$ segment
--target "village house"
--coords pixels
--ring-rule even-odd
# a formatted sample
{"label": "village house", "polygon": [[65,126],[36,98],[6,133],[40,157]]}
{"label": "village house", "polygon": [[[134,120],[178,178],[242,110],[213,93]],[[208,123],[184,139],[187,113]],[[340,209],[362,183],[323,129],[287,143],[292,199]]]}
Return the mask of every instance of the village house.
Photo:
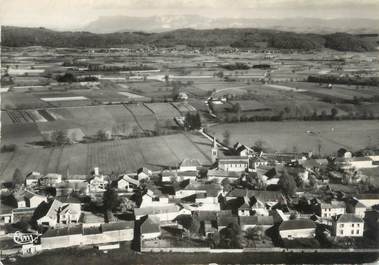
{"label": "village house", "polygon": [[41,174],[38,172],[30,172],[30,173],[26,175],[25,182],[25,184],[27,187],[35,185],[38,185],[40,177],[41,177]]}
{"label": "village house", "polygon": [[178,179],[178,172],[175,170],[165,170],[160,173],[161,178],[161,182],[164,183],[169,184],[167,183],[172,183]]}
{"label": "village house", "polygon": [[368,157],[354,157],[348,158],[344,157],[342,158],[337,158],[335,161],[335,162],[341,169],[345,170],[354,169],[358,170],[361,169],[377,167],[377,166],[379,166],[374,164],[372,159]]}
{"label": "village house", "polygon": [[295,220],[290,220],[284,221],[280,224],[279,229],[279,233],[281,238],[284,239],[307,238],[313,238],[315,237],[316,227],[315,223],[311,220],[307,219],[293,219]]}
{"label": "village house", "polygon": [[10,196],[10,201],[13,206],[20,208],[26,208],[24,207],[34,208],[38,206],[41,202],[46,201],[47,201],[47,197],[42,195],[37,194],[31,191],[25,190],[19,190],[15,192]]}
{"label": "village house", "polygon": [[256,155],[255,151],[251,148],[243,144],[241,144],[238,142],[233,146],[233,150],[235,154],[241,157],[251,157]]}
{"label": "village house", "polygon": [[46,204],[44,208],[48,210],[44,213],[40,213],[41,217],[37,219],[37,224],[43,226],[55,227],[59,225],[65,225],[78,223],[81,215],[81,208],[80,204],[76,203],[63,203],[57,200],[54,200],[50,203]]}
{"label": "village house", "polygon": [[98,215],[88,211],[82,211],[82,220],[83,228],[90,227],[99,227],[101,224],[105,223],[104,216],[102,215]]}
{"label": "village house", "polygon": [[149,216],[154,216],[159,218],[160,222],[169,222],[175,219],[178,215],[185,214],[191,214],[191,212],[190,211],[175,204],[167,204],[165,205],[159,205],[134,209],[135,219],[138,220],[143,217],[148,215]]}
{"label": "village house", "polygon": [[239,172],[230,171],[226,171],[219,169],[215,168],[217,169],[209,169],[208,172],[207,177],[208,175],[208,180],[214,180],[218,182],[219,184],[224,178],[228,178],[233,181],[239,179],[241,175],[241,173]]}
{"label": "village house", "polygon": [[233,215],[232,216],[232,212],[227,210],[223,210],[225,211],[219,211],[217,214],[217,221],[218,231],[219,231],[227,227],[228,225],[233,224],[239,225],[238,222],[238,217]]}
{"label": "village house", "polygon": [[251,211],[251,207],[249,203],[245,199],[244,202],[238,209],[238,216],[242,217],[249,216],[250,216]]}
{"label": "village house", "polygon": [[246,231],[249,229],[254,228],[258,226],[264,230],[262,231],[265,231],[270,228],[274,225],[274,221],[272,216],[240,216],[239,218],[240,226],[242,231]]}
{"label": "village house", "polygon": [[363,219],[353,214],[343,214],[336,218],[336,220],[333,226],[334,235],[338,237],[362,237],[363,235],[364,227],[364,223]]}
{"label": "village house", "polygon": [[223,170],[226,171],[243,172],[249,169],[249,159],[248,157],[230,156],[225,156],[218,159],[218,168]]}
{"label": "village house", "polygon": [[366,211],[368,208],[368,207],[361,203],[361,202],[354,198],[352,198],[348,200],[346,204],[347,205],[347,209],[349,213],[352,213],[361,218],[364,218],[365,216]]}
{"label": "village house", "polygon": [[86,181],[87,181],[87,176],[85,175],[80,175],[74,174],[76,175],[68,175],[65,180],[66,181],[69,183],[77,184],[78,183],[82,183]]}
{"label": "village house", "polygon": [[150,179],[150,178],[152,175],[152,171],[144,167],[137,170],[137,177],[138,181],[141,181],[143,179]]}
{"label": "village house", "polygon": [[131,241],[134,236],[134,222],[126,221],[118,222],[103,224],[98,227],[91,227],[83,228],[82,224],[70,226],[50,229],[41,236],[41,250],[61,248],[65,248],[73,246],[102,244],[116,242]]}
{"label": "village house", "polygon": [[197,219],[200,223],[200,231],[202,231],[203,235],[207,237],[209,236],[207,235],[214,234],[217,230],[217,212],[213,211],[198,211],[194,212],[193,213],[193,218]]}
{"label": "village house", "polygon": [[161,233],[160,228],[160,221],[158,217],[152,216],[148,216],[145,221],[144,221],[140,227],[141,239],[141,241],[155,239],[159,237],[160,237]]}
{"label": "village house", "polygon": [[109,184],[108,177],[103,175],[95,175],[89,180],[89,184],[87,188],[87,194],[91,193],[104,192],[105,192],[106,189],[108,184]]}
{"label": "village house", "polygon": [[48,174],[39,178],[39,184],[45,186],[53,186],[57,185],[57,184],[62,182],[62,175],[55,173],[48,173]]}
{"label": "village house", "polygon": [[148,189],[146,193],[142,196],[142,201],[140,205],[139,204],[139,208],[149,207],[156,206],[160,206],[167,205],[169,202],[169,198],[161,193],[159,190],[155,189],[154,190]]}
{"label": "village house", "polygon": [[334,200],[329,203],[322,202],[318,204],[317,209],[317,214],[321,217],[325,218],[329,218],[340,215],[345,213],[346,207],[345,203],[342,201],[334,201]]}
{"label": "village house", "polygon": [[140,184],[139,181],[132,178],[125,174],[117,180],[116,179],[117,185],[117,189],[120,191],[125,191],[129,192],[133,191],[133,189],[137,188],[139,185]]}
{"label": "village house", "polygon": [[82,234],[82,226],[80,225],[75,225],[77,226],[72,226],[61,228],[54,229],[50,229],[46,232],[40,237],[42,250],[43,249],[47,249],[64,248],[80,245]]}
{"label": "village house", "polygon": [[362,204],[367,208],[369,208],[375,205],[378,205],[379,203],[379,194],[358,194],[354,196],[354,199],[361,203]]}
{"label": "village house", "polygon": [[196,181],[198,177],[198,172],[197,170],[195,171],[178,171],[177,174],[177,181],[181,182],[182,181],[186,180],[190,180],[190,182]]}
{"label": "village house", "polygon": [[275,167],[273,167],[267,170],[266,168],[256,168],[256,171],[262,183],[264,183],[265,186],[276,185],[278,184],[279,180],[279,176],[276,171]]}
{"label": "village house", "polygon": [[197,171],[197,169],[201,167],[199,160],[195,159],[184,159],[181,163],[179,167],[178,171],[184,172],[185,171]]}
{"label": "village house", "polygon": [[252,166],[250,166],[254,169],[256,169],[260,167],[267,167],[269,165],[269,161],[262,157],[255,157],[250,160]]}

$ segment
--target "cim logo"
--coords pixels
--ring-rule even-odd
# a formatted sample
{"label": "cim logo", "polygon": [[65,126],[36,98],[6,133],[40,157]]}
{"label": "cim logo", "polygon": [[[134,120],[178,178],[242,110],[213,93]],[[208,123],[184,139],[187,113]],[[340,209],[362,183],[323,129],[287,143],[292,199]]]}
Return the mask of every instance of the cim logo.
{"label": "cim logo", "polygon": [[36,242],[40,235],[41,234],[35,233],[23,233],[19,231],[16,231],[13,237],[14,242],[21,245],[27,244],[31,244],[35,242]]}

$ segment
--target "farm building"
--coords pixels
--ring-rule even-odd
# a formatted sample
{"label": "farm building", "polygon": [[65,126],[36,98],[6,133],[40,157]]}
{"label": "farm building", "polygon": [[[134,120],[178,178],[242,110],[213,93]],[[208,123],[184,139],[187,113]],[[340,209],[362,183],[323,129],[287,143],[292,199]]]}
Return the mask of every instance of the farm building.
{"label": "farm building", "polygon": [[340,237],[362,237],[363,235],[364,227],[364,223],[363,219],[353,214],[341,214],[336,220],[333,225],[333,229],[335,236]]}
{"label": "farm building", "polygon": [[160,221],[158,217],[152,216],[148,216],[144,222],[142,224],[140,228],[141,234],[141,240],[146,240],[158,238],[161,234],[160,227]]}
{"label": "farm building", "polygon": [[241,216],[239,217],[240,221],[240,226],[242,231],[245,231],[251,228],[257,227],[257,226],[261,227],[265,231],[270,228],[274,225],[274,221],[272,216]]}
{"label": "farm building", "polygon": [[242,172],[245,171],[249,168],[249,159],[248,157],[230,156],[225,156],[223,157],[218,159],[218,168],[223,170],[226,171]]}
{"label": "farm building", "polygon": [[329,203],[320,203],[317,208],[317,214],[321,217],[325,218],[329,218],[340,215],[345,213],[346,206],[345,202],[341,201],[332,201]]}
{"label": "farm building", "polygon": [[297,219],[293,220],[284,221],[280,224],[279,229],[279,233],[281,238],[284,239],[305,238],[314,238],[315,236],[316,227],[315,223],[311,220],[307,219]]}

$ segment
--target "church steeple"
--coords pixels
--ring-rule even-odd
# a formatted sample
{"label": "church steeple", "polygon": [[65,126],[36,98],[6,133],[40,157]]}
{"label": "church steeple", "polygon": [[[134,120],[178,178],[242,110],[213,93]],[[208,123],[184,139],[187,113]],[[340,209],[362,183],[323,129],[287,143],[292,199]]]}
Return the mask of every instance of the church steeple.
{"label": "church steeple", "polygon": [[211,153],[212,162],[215,163],[217,161],[218,157],[218,148],[215,136],[213,139],[213,144],[212,148]]}

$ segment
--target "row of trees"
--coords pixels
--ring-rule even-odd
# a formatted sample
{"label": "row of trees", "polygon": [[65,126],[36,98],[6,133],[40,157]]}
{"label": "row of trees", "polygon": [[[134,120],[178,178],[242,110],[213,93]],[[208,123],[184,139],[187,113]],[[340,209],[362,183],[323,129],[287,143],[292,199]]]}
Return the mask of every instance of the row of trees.
{"label": "row of trees", "polygon": [[184,124],[185,128],[189,129],[190,130],[196,129],[200,129],[202,124],[201,125],[201,120],[200,116],[198,112],[194,113],[187,112],[185,116],[185,122]]}

